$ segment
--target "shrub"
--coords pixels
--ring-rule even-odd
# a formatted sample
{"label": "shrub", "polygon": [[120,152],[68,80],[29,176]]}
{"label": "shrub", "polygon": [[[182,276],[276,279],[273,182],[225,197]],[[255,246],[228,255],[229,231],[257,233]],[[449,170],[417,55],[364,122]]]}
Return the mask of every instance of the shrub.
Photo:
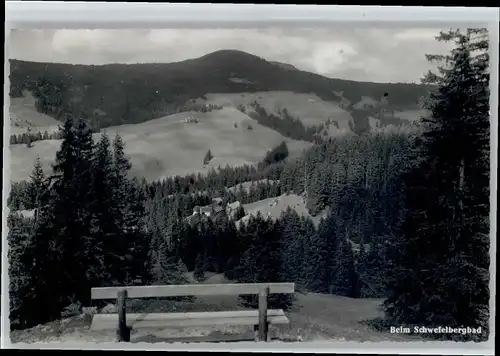
{"label": "shrub", "polygon": [[67,318],[65,317],[69,317],[79,315],[81,314],[82,308],[81,303],[77,301],[77,302],[72,303],[68,306],[64,308],[65,309],[61,312],[61,316]]}
{"label": "shrub", "polygon": [[103,314],[112,314],[117,312],[117,310],[116,305],[115,305],[111,303],[108,304],[102,308],[100,313]]}
{"label": "shrub", "polygon": [[213,156],[210,150],[208,150],[203,160],[203,164],[207,164],[212,160]]}

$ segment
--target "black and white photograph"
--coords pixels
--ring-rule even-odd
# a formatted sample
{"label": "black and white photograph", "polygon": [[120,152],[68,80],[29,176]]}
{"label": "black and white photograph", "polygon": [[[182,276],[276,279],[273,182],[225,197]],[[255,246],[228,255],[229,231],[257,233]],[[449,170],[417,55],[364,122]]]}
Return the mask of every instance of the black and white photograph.
{"label": "black and white photograph", "polygon": [[498,127],[490,87],[499,80],[490,76],[492,66],[498,66],[498,33],[485,26],[451,26],[444,24],[333,23],[328,26],[267,26],[248,28],[11,29],[9,35],[7,64],[9,101],[4,122],[4,149],[10,158],[3,168],[6,182],[3,256],[8,262],[1,293],[9,300],[2,312],[9,328],[1,333],[12,345],[72,342],[93,344],[117,343],[118,347],[139,343],[301,344],[311,342],[394,342],[405,343],[441,341],[484,343],[492,340],[492,282],[492,195],[496,195],[496,182],[492,178],[493,157],[492,134]]}

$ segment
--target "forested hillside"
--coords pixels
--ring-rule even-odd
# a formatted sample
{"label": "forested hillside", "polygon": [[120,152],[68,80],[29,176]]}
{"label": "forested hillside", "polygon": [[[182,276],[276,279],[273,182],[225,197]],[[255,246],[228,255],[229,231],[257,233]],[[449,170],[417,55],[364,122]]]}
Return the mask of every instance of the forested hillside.
{"label": "forested hillside", "polygon": [[281,90],[302,93],[313,93],[325,100],[336,101],[346,100],[352,105],[358,103],[365,96],[377,100],[387,93],[391,94],[391,104],[393,109],[414,109],[418,107],[420,98],[428,93],[430,87],[413,84],[383,84],[332,79],[308,72],[289,69],[244,52],[227,50],[222,50],[194,59],[176,63],[156,64],[135,64],[131,65],[117,64],[94,66],[28,62],[16,60],[10,60],[11,97],[21,96],[24,90],[31,90],[37,99],[37,110],[61,120],[68,111],[86,118],[94,129],[116,125],[138,123],[178,112],[192,99],[200,98],[209,93],[236,93]]}

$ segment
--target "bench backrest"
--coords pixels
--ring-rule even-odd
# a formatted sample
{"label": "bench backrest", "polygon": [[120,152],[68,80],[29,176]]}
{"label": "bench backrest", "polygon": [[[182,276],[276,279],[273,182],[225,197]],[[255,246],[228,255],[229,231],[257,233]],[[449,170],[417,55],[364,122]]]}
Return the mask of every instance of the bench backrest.
{"label": "bench backrest", "polygon": [[249,284],[203,284],[181,285],[165,285],[143,286],[102,287],[91,288],[91,299],[116,299],[119,291],[127,290],[127,298],[169,297],[188,296],[225,295],[246,295],[259,294],[264,288],[268,288],[268,294],[292,294],[295,292],[294,283],[253,283]]}

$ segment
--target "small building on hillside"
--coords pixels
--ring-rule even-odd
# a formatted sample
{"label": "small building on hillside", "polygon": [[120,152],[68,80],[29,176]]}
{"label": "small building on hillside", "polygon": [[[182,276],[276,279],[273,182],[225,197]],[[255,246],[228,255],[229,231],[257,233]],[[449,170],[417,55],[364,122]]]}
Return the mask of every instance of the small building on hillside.
{"label": "small building on hillside", "polygon": [[213,206],[209,205],[210,206],[205,206],[200,208],[200,213],[205,215],[209,217],[210,217],[214,212]]}
{"label": "small building on hillside", "polygon": [[216,197],[217,201],[216,199],[212,204],[205,206],[201,206],[203,207],[196,206],[193,210],[193,215],[201,214],[206,216],[209,217],[213,216],[219,213],[224,210],[222,206],[222,199]]}
{"label": "small building on hillside", "polygon": [[243,206],[242,205],[239,201],[235,201],[235,202],[228,204],[227,203],[226,209],[226,213],[230,219],[234,219],[238,210],[239,209]]}
{"label": "small building on hillside", "polygon": [[223,202],[223,199],[219,197],[215,197],[217,198],[213,198],[212,201],[213,205],[217,205],[222,206]]}
{"label": "small building on hillside", "polygon": [[194,117],[190,116],[188,117],[187,117],[184,119],[185,123],[198,123],[198,120]]}
{"label": "small building on hillside", "polygon": [[223,211],[224,211],[223,207],[219,205],[214,205],[216,206],[212,206],[213,214],[217,214]]}
{"label": "small building on hillside", "polygon": [[193,209],[193,214],[191,215],[195,215],[200,214],[201,210],[200,212],[200,206],[195,206]]}

